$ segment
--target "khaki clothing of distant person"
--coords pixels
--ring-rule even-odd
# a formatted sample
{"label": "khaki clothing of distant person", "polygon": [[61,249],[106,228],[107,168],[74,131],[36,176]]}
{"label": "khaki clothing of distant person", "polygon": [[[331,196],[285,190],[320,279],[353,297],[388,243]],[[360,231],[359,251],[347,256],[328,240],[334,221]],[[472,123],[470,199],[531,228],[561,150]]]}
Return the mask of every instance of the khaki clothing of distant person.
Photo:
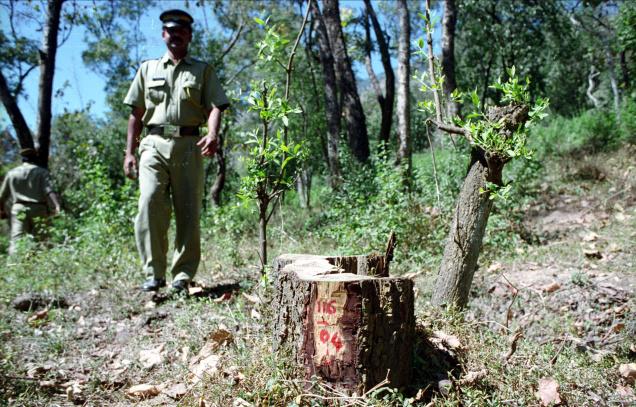
{"label": "khaki clothing of distant person", "polygon": [[[187,56],[187,46],[191,39],[191,17],[181,10],[171,10],[162,14],[163,36],[169,50],[162,58],[143,62],[136,75],[124,100],[132,109],[128,127],[128,136],[124,169],[127,176],[133,178],[138,174],[140,189],[140,196],[135,226],[135,238],[147,279],[141,288],[146,291],[154,291],[165,285],[170,217],[174,208],[176,231],[171,269],[173,289],[186,291],[197,270],[200,260],[200,215],[203,192],[203,156],[211,156],[216,152],[221,111],[230,104],[211,66]],[[146,127],[146,135],[139,144],[139,163],[134,154],[142,128]],[[199,126],[208,122],[208,135],[199,138]]]}
{"label": "khaki clothing of distant person", "polygon": [[5,204],[10,202],[11,224],[11,237],[9,251],[10,256],[15,253],[17,240],[28,234],[40,237],[45,233],[43,229],[46,217],[50,215],[48,203],[49,198],[54,206],[54,214],[60,211],[59,199],[53,189],[49,172],[44,168],[38,166],[31,162],[27,161],[8,172],[0,188],[0,212],[4,213]]}

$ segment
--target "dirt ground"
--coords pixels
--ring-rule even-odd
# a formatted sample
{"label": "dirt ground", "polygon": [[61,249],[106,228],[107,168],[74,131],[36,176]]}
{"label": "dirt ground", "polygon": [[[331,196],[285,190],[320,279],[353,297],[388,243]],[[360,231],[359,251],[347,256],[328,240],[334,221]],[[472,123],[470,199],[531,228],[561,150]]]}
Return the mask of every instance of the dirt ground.
{"label": "dirt ground", "polygon": [[[4,371],[0,372],[0,400],[10,405],[175,405],[227,405],[229,395],[246,394],[257,381],[256,376],[272,373],[268,364],[253,361],[256,354],[266,359],[269,340],[266,324],[269,307],[262,303],[262,292],[253,281],[239,286],[232,282],[211,285],[209,276],[191,299],[173,299],[141,293],[114,281],[52,302],[53,297],[25,297],[24,310],[10,308],[3,310],[9,327],[1,332]],[[571,170],[577,181],[568,186],[542,186],[542,195],[527,208],[523,226],[534,244],[520,246],[511,258],[483,265],[476,274],[470,308],[465,316],[468,322],[477,322],[495,331],[520,332],[524,341],[554,345],[558,348],[573,347],[600,360],[636,337],[635,298],[636,270],[636,167],[631,164],[590,171],[578,165]],[[634,401],[632,388],[627,393],[622,402]],[[203,377],[212,372],[214,377],[201,386]],[[135,385],[147,385],[135,393],[129,390]]]}

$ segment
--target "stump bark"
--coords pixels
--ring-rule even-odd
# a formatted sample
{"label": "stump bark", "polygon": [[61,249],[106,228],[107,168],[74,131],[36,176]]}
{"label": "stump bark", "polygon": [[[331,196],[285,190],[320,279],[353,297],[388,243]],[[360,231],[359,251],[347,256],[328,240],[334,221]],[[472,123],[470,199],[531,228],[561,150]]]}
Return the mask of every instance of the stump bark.
{"label": "stump bark", "polygon": [[276,291],[272,304],[275,308],[274,335],[274,350],[289,349],[298,363],[304,366],[307,377],[317,376],[343,391],[361,394],[387,378],[391,387],[401,387],[409,383],[411,376],[414,329],[415,325],[413,283],[410,279],[388,277],[388,263],[383,255],[332,257],[308,255],[283,255],[275,260]]}

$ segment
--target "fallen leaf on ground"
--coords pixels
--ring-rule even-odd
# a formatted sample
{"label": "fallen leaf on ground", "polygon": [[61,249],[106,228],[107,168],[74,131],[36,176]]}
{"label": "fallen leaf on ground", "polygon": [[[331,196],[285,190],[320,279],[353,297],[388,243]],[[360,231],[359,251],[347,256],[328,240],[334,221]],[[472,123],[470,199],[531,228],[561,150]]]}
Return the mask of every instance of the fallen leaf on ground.
{"label": "fallen leaf on ground", "polygon": [[57,386],[57,384],[55,380],[44,380],[38,382],[39,386],[45,388],[53,388]]}
{"label": "fallen leaf on ground", "polygon": [[551,293],[561,288],[561,286],[558,282],[554,281],[541,287],[541,290],[548,293]]}
{"label": "fallen leaf on ground", "polygon": [[212,341],[213,345],[212,351],[215,351],[222,346],[227,345],[233,342],[234,338],[231,332],[225,329],[218,329],[207,336]]}
{"label": "fallen leaf on ground", "polygon": [[471,371],[466,374],[459,382],[460,385],[471,385],[476,383],[484,379],[487,375],[487,369],[483,369],[479,371]]}
{"label": "fallen leaf on ground", "polygon": [[252,309],[251,312],[251,317],[254,319],[259,320],[261,319],[261,315],[256,309]]}
{"label": "fallen leaf on ground", "polygon": [[150,300],[151,301],[147,301],[144,305],[144,309],[152,309],[156,308],[156,303],[154,301]]}
{"label": "fallen leaf on ground", "polygon": [[538,386],[538,390],[536,395],[540,400],[542,406],[557,405],[561,403],[559,392],[559,385],[554,379],[550,378],[544,378],[539,380]]}
{"label": "fallen leaf on ground", "polygon": [[212,354],[195,362],[190,364],[190,373],[188,376],[189,380],[194,384],[198,383],[202,379],[207,375],[212,376],[218,373],[218,365],[220,360],[220,356]]}
{"label": "fallen leaf on ground", "polygon": [[193,287],[189,287],[188,290],[189,295],[195,295],[203,292],[203,288],[199,286],[191,286]]}
{"label": "fallen leaf on ground", "polygon": [[636,363],[630,363],[628,364],[621,364],[619,367],[619,371],[621,375],[629,384],[633,384],[636,380]]}
{"label": "fallen leaf on ground", "polygon": [[591,248],[593,249],[584,249],[583,252],[585,256],[586,257],[592,259],[601,259],[604,257],[603,256],[599,250],[595,249]]}
{"label": "fallen leaf on ground", "polygon": [[144,398],[148,398],[153,397],[159,394],[161,390],[158,386],[148,383],[144,383],[146,384],[141,384],[133,386],[126,390],[126,394],[131,397]]}
{"label": "fallen leaf on ground", "polygon": [[36,321],[45,319],[48,315],[48,309],[43,309],[43,310],[36,312],[29,317],[28,316],[27,322],[32,323]]}
{"label": "fallen leaf on ground", "polygon": [[462,347],[460,340],[456,336],[447,334],[441,331],[433,331],[433,336],[430,338],[431,342],[439,345],[441,343],[447,346],[452,349],[458,349]]}
{"label": "fallen leaf on ground", "polygon": [[188,390],[187,386],[183,383],[177,383],[163,390],[162,392],[167,395],[171,398],[177,400],[181,399],[188,391]]}
{"label": "fallen leaf on ground", "polygon": [[66,386],[66,391],[67,399],[72,402],[75,403],[82,404],[85,400],[85,398],[82,393],[82,389],[79,383],[73,383],[73,384],[67,387]]}
{"label": "fallen leaf on ground", "polygon": [[38,376],[40,376],[49,371],[53,368],[49,365],[44,365],[46,366],[36,366],[30,367],[27,371],[27,377],[31,378],[35,378]]}
{"label": "fallen leaf on ground", "polygon": [[587,233],[582,237],[583,241],[588,242],[596,241],[599,237],[599,235],[594,232],[590,232],[588,233]]}
{"label": "fallen leaf on ground", "polygon": [[229,300],[232,296],[232,293],[230,292],[226,292],[219,297],[214,299],[213,301],[216,303],[218,303]]}
{"label": "fallen leaf on ground", "polygon": [[488,272],[492,272],[493,273],[499,271],[503,269],[503,265],[502,264],[498,262],[495,262],[491,264],[487,270]]}
{"label": "fallen leaf on ground", "polygon": [[622,398],[627,399],[626,401],[630,401],[629,399],[631,399],[635,397],[634,391],[631,387],[627,387],[619,384],[616,388],[616,393]]}
{"label": "fallen leaf on ground", "polygon": [[156,348],[147,350],[143,350],[139,351],[139,360],[142,365],[145,369],[149,369],[164,362],[164,350],[165,344],[161,344]]}
{"label": "fallen leaf on ground", "polygon": [[251,403],[239,397],[238,397],[233,400],[232,407],[252,407],[255,406]]}
{"label": "fallen leaf on ground", "polygon": [[259,297],[255,295],[249,294],[243,292],[242,294],[244,298],[245,298],[249,301],[255,304],[257,304],[261,303],[261,301]]}

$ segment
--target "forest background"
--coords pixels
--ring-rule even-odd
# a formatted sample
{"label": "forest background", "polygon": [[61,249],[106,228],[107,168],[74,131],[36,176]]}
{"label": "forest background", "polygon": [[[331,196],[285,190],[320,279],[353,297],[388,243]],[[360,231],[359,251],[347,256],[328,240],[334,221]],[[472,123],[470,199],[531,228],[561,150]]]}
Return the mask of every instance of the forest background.
{"label": "forest background", "polygon": [[[422,378],[409,390],[370,393],[364,402],[406,405],[432,400],[441,404],[539,403],[540,381],[550,376],[561,383],[561,396],[574,405],[633,398],[633,384],[617,368],[634,360],[633,287],[636,113],[636,3],[628,1],[445,0],[431,3],[434,50],[437,60],[431,76],[426,45],[426,4],[422,1],[289,1],[190,1],[168,3],[192,13],[196,19],[191,55],[213,64],[233,104],[223,117],[221,152],[206,163],[206,193],[202,223],[205,250],[197,282],[205,287],[232,278],[250,296],[157,303],[142,297],[134,288],[142,281],[132,232],[138,185],[124,178],[122,164],[129,110],[121,101],[142,59],[163,55],[158,15],[167,3],[142,1],[3,1],[0,60],[3,111],[0,144],[0,177],[17,164],[19,147],[36,144],[45,154],[65,211],[54,219],[46,245],[25,241],[17,258],[7,258],[8,230],[4,224],[0,238],[3,287],[1,294],[2,377],[4,401],[33,405],[53,400],[121,402],[130,384],[178,382],[190,370],[186,350],[196,353],[212,332],[222,329],[232,332],[233,344],[219,353],[237,372],[222,371],[190,386],[182,402],[242,400],[248,403],[301,404],[311,400],[293,380],[295,368],[283,359],[267,355],[268,321],[269,264],[281,253],[359,254],[382,250],[391,231],[398,239],[391,272],[416,279],[416,316],[427,331],[452,331],[465,344],[449,351],[458,363],[436,367],[442,376]],[[445,312],[430,303],[440,288],[434,284],[440,266],[472,152],[480,141],[443,132],[444,124],[471,129],[471,120],[486,116],[487,106],[507,103],[502,84],[519,77],[530,105],[549,100],[546,119],[529,128],[498,185],[488,186],[493,205],[478,253],[478,266],[466,313]],[[25,292],[64,296],[74,308],[49,310],[39,319],[11,308],[13,299]],[[151,368],[124,355],[162,346],[163,363]],[[86,48],[69,60],[62,51],[70,35],[80,33]],[[92,77],[54,83],[54,78],[75,71],[80,60]],[[597,278],[625,281],[624,290],[609,298]],[[507,350],[518,331],[526,337],[516,356],[500,360]],[[577,314],[589,305],[601,315],[612,309],[611,317],[588,323],[591,314]],[[488,374],[471,384],[459,378],[486,366]],[[83,103],[96,93],[88,88],[104,89],[105,101]],[[57,8],[60,20],[51,42],[51,22]],[[528,314],[540,315],[544,323],[523,323]],[[51,360],[61,364],[64,375],[50,367]],[[271,129],[273,137],[263,142],[263,129]],[[555,292],[553,309],[543,299]],[[436,93],[443,112],[435,112]],[[334,396],[324,389],[313,396]],[[573,307],[572,295],[584,294]],[[588,385],[576,381],[582,371]],[[559,289],[544,288],[558,280]],[[107,366],[108,378],[96,367]]]}

